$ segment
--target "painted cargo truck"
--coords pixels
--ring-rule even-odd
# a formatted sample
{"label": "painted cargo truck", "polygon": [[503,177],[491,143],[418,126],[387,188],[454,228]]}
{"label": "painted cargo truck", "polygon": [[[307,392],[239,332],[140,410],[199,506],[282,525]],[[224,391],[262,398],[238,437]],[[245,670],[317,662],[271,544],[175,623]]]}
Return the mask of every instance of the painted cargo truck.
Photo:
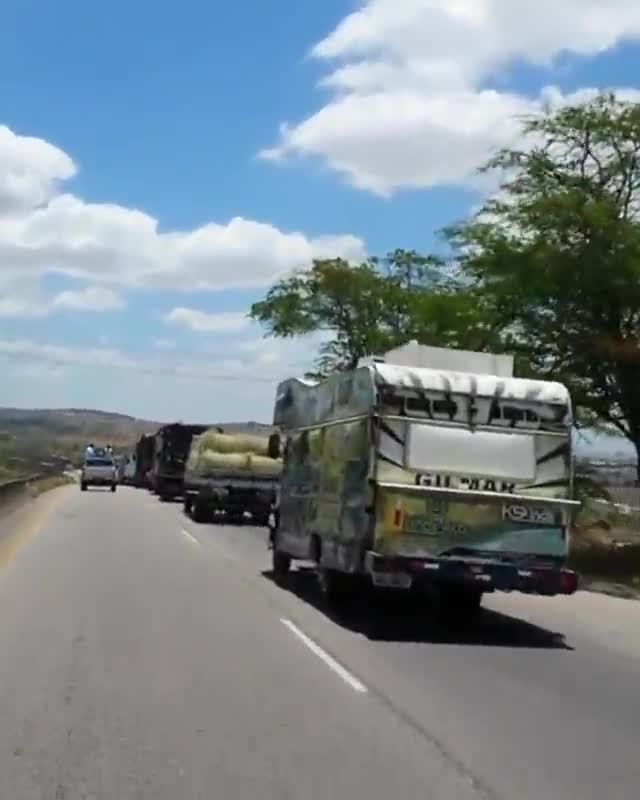
{"label": "painted cargo truck", "polygon": [[549,595],[574,593],[578,576],[566,568],[569,522],[578,503],[572,501],[571,404],[567,389],[560,384],[513,378],[511,357],[423,347],[412,343],[380,359],[371,359],[353,371],[335,374],[319,384],[292,378],[278,387],[273,421],[283,433],[284,463],[277,523],[270,537],[275,578],[284,579],[293,559],[312,560],[317,566],[319,583],[328,600],[341,601],[359,580],[390,589],[435,591],[443,607],[471,613],[479,607],[483,593],[497,590]]}
{"label": "painted cargo truck", "polygon": [[185,512],[192,515],[196,521],[212,521],[218,517],[231,524],[242,524],[247,513],[251,515],[252,524],[258,526],[269,526],[276,503],[282,464],[278,457],[278,435],[274,437],[225,433],[217,427],[193,439],[185,472],[183,501]]}
{"label": "painted cargo truck", "polygon": [[202,433],[207,430],[207,425],[188,425],[179,423],[162,426],[155,435],[154,444],[153,465],[151,475],[152,488],[162,501],[173,499],[183,496],[183,490],[185,466],[193,437]]}
{"label": "painted cargo truck", "polygon": [[141,436],[136,446],[135,457],[135,472],[132,479],[132,485],[141,488],[151,488],[149,477],[153,464],[154,442],[154,434],[150,434]]}

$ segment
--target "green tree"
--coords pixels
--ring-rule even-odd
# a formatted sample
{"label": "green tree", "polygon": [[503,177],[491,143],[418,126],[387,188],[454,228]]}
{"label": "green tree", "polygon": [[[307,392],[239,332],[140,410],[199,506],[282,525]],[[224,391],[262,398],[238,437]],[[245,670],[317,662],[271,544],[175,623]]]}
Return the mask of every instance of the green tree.
{"label": "green tree", "polygon": [[640,105],[623,102],[608,93],[585,104],[549,111],[524,123],[527,148],[500,151],[485,169],[500,171],[505,180],[497,197],[488,201],[476,217],[448,231],[451,242],[458,248],[459,265],[483,298],[482,302],[504,326],[504,339],[534,375],[563,381],[571,388],[576,406],[587,419],[602,421],[616,428],[640,450]]}
{"label": "green tree", "polygon": [[263,300],[252,305],[250,315],[266,326],[269,335],[285,338],[320,332],[326,334],[328,340],[322,346],[317,364],[318,374],[325,374],[333,369],[352,369],[361,357],[380,353],[414,338],[425,344],[467,346],[477,340],[487,346],[495,334],[487,323],[487,316],[480,316],[478,298],[470,291],[463,291],[451,274],[447,264],[435,257],[424,257],[413,251],[396,250],[383,259],[372,259],[356,266],[340,259],[314,261],[311,267],[277,283]]}

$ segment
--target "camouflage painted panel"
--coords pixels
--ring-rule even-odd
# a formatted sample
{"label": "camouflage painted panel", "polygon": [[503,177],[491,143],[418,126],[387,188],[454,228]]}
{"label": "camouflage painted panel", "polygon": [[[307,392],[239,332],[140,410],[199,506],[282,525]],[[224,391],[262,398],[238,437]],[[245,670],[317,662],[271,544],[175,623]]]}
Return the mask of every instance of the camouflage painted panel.
{"label": "camouflage painted panel", "polygon": [[312,382],[290,379],[280,384],[277,390],[274,414],[274,424],[289,430],[317,425],[327,422],[368,414],[372,411],[375,401],[375,390],[371,371],[367,366],[350,372],[334,374],[321,383],[316,384]]}
{"label": "camouflage painted panel", "polygon": [[281,516],[280,524],[284,530],[304,535],[316,533],[324,537],[350,541],[360,540],[368,531],[369,516],[364,511],[370,492],[368,482],[370,452],[368,419],[313,430],[294,433],[289,436],[285,475],[282,487]]}
{"label": "camouflage painted panel", "polygon": [[404,494],[399,491],[385,490],[379,493],[375,539],[375,548],[378,552],[436,556],[454,548],[476,549],[485,552],[503,552],[564,557],[567,552],[567,541],[564,531],[566,516],[564,510],[518,503],[463,501]]}

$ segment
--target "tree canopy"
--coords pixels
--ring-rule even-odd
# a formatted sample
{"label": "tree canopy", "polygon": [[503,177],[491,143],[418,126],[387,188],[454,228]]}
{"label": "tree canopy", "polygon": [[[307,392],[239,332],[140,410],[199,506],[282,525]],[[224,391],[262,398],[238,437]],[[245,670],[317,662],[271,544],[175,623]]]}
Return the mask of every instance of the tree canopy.
{"label": "tree canopy", "polygon": [[613,425],[638,448],[640,436],[640,105],[626,103],[609,94],[599,96],[588,103],[554,110],[524,123],[527,148],[499,151],[485,169],[500,172],[505,178],[497,197],[488,200],[477,216],[447,232],[457,252],[459,265],[504,326],[504,336],[533,375],[566,382],[580,411],[590,422],[596,419]]}
{"label": "tree canopy", "polygon": [[381,353],[412,338],[425,343],[467,347],[473,345],[487,347],[492,334],[485,317],[478,314],[478,301],[472,290],[464,291],[452,277],[446,263],[434,256],[424,257],[413,251],[396,250],[383,259],[371,259],[356,266],[340,259],[315,260],[310,268],[278,282],[262,301],[251,306],[251,316],[265,325],[269,334],[278,337],[293,337],[315,332],[325,332],[328,338],[321,350],[316,366],[321,375],[331,370],[353,368],[361,357]]}
{"label": "tree canopy", "polygon": [[516,356],[517,374],[562,381],[569,386],[581,418],[586,422],[599,421],[615,427],[640,450],[640,105],[622,101],[607,93],[585,103],[553,109],[523,121],[522,147],[498,151],[483,170],[501,176],[500,188],[473,217],[444,231],[453,253],[449,260],[398,250],[381,260],[372,259],[355,266],[339,259],[316,261],[308,269],[277,283],[262,302],[255,303],[250,312],[273,336],[290,337],[321,330],[328,335],[317,365],[320,371],[353,367],[360,357],[381,352],[410,339],[441,346],[510,352]]}

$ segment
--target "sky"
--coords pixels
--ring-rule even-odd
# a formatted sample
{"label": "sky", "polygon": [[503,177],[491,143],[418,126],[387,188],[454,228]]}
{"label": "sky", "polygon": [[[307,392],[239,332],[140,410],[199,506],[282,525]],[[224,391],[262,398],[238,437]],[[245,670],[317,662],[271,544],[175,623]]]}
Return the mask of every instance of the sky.
{"label": "sky", "polygon": [[0,406],[101,408],[164,421],[270,421],[277,381],[306,371],[316,354],[317,340],[274,341],[246,317],[248,309],[275,281],[311,264],[312,258],[340,256],[355,261],[400,247],[425,251],[442,246],[438,230],[470,213],[488,189],[476,170],[496,147],[518,144],[521,115],[589,98],[599,89],[614,88],[627,98],[640,99],[640,5],[634,0],[416,0],[223,2],[146,0],[88,3],[84,0],[3,0],[0,12]]}

